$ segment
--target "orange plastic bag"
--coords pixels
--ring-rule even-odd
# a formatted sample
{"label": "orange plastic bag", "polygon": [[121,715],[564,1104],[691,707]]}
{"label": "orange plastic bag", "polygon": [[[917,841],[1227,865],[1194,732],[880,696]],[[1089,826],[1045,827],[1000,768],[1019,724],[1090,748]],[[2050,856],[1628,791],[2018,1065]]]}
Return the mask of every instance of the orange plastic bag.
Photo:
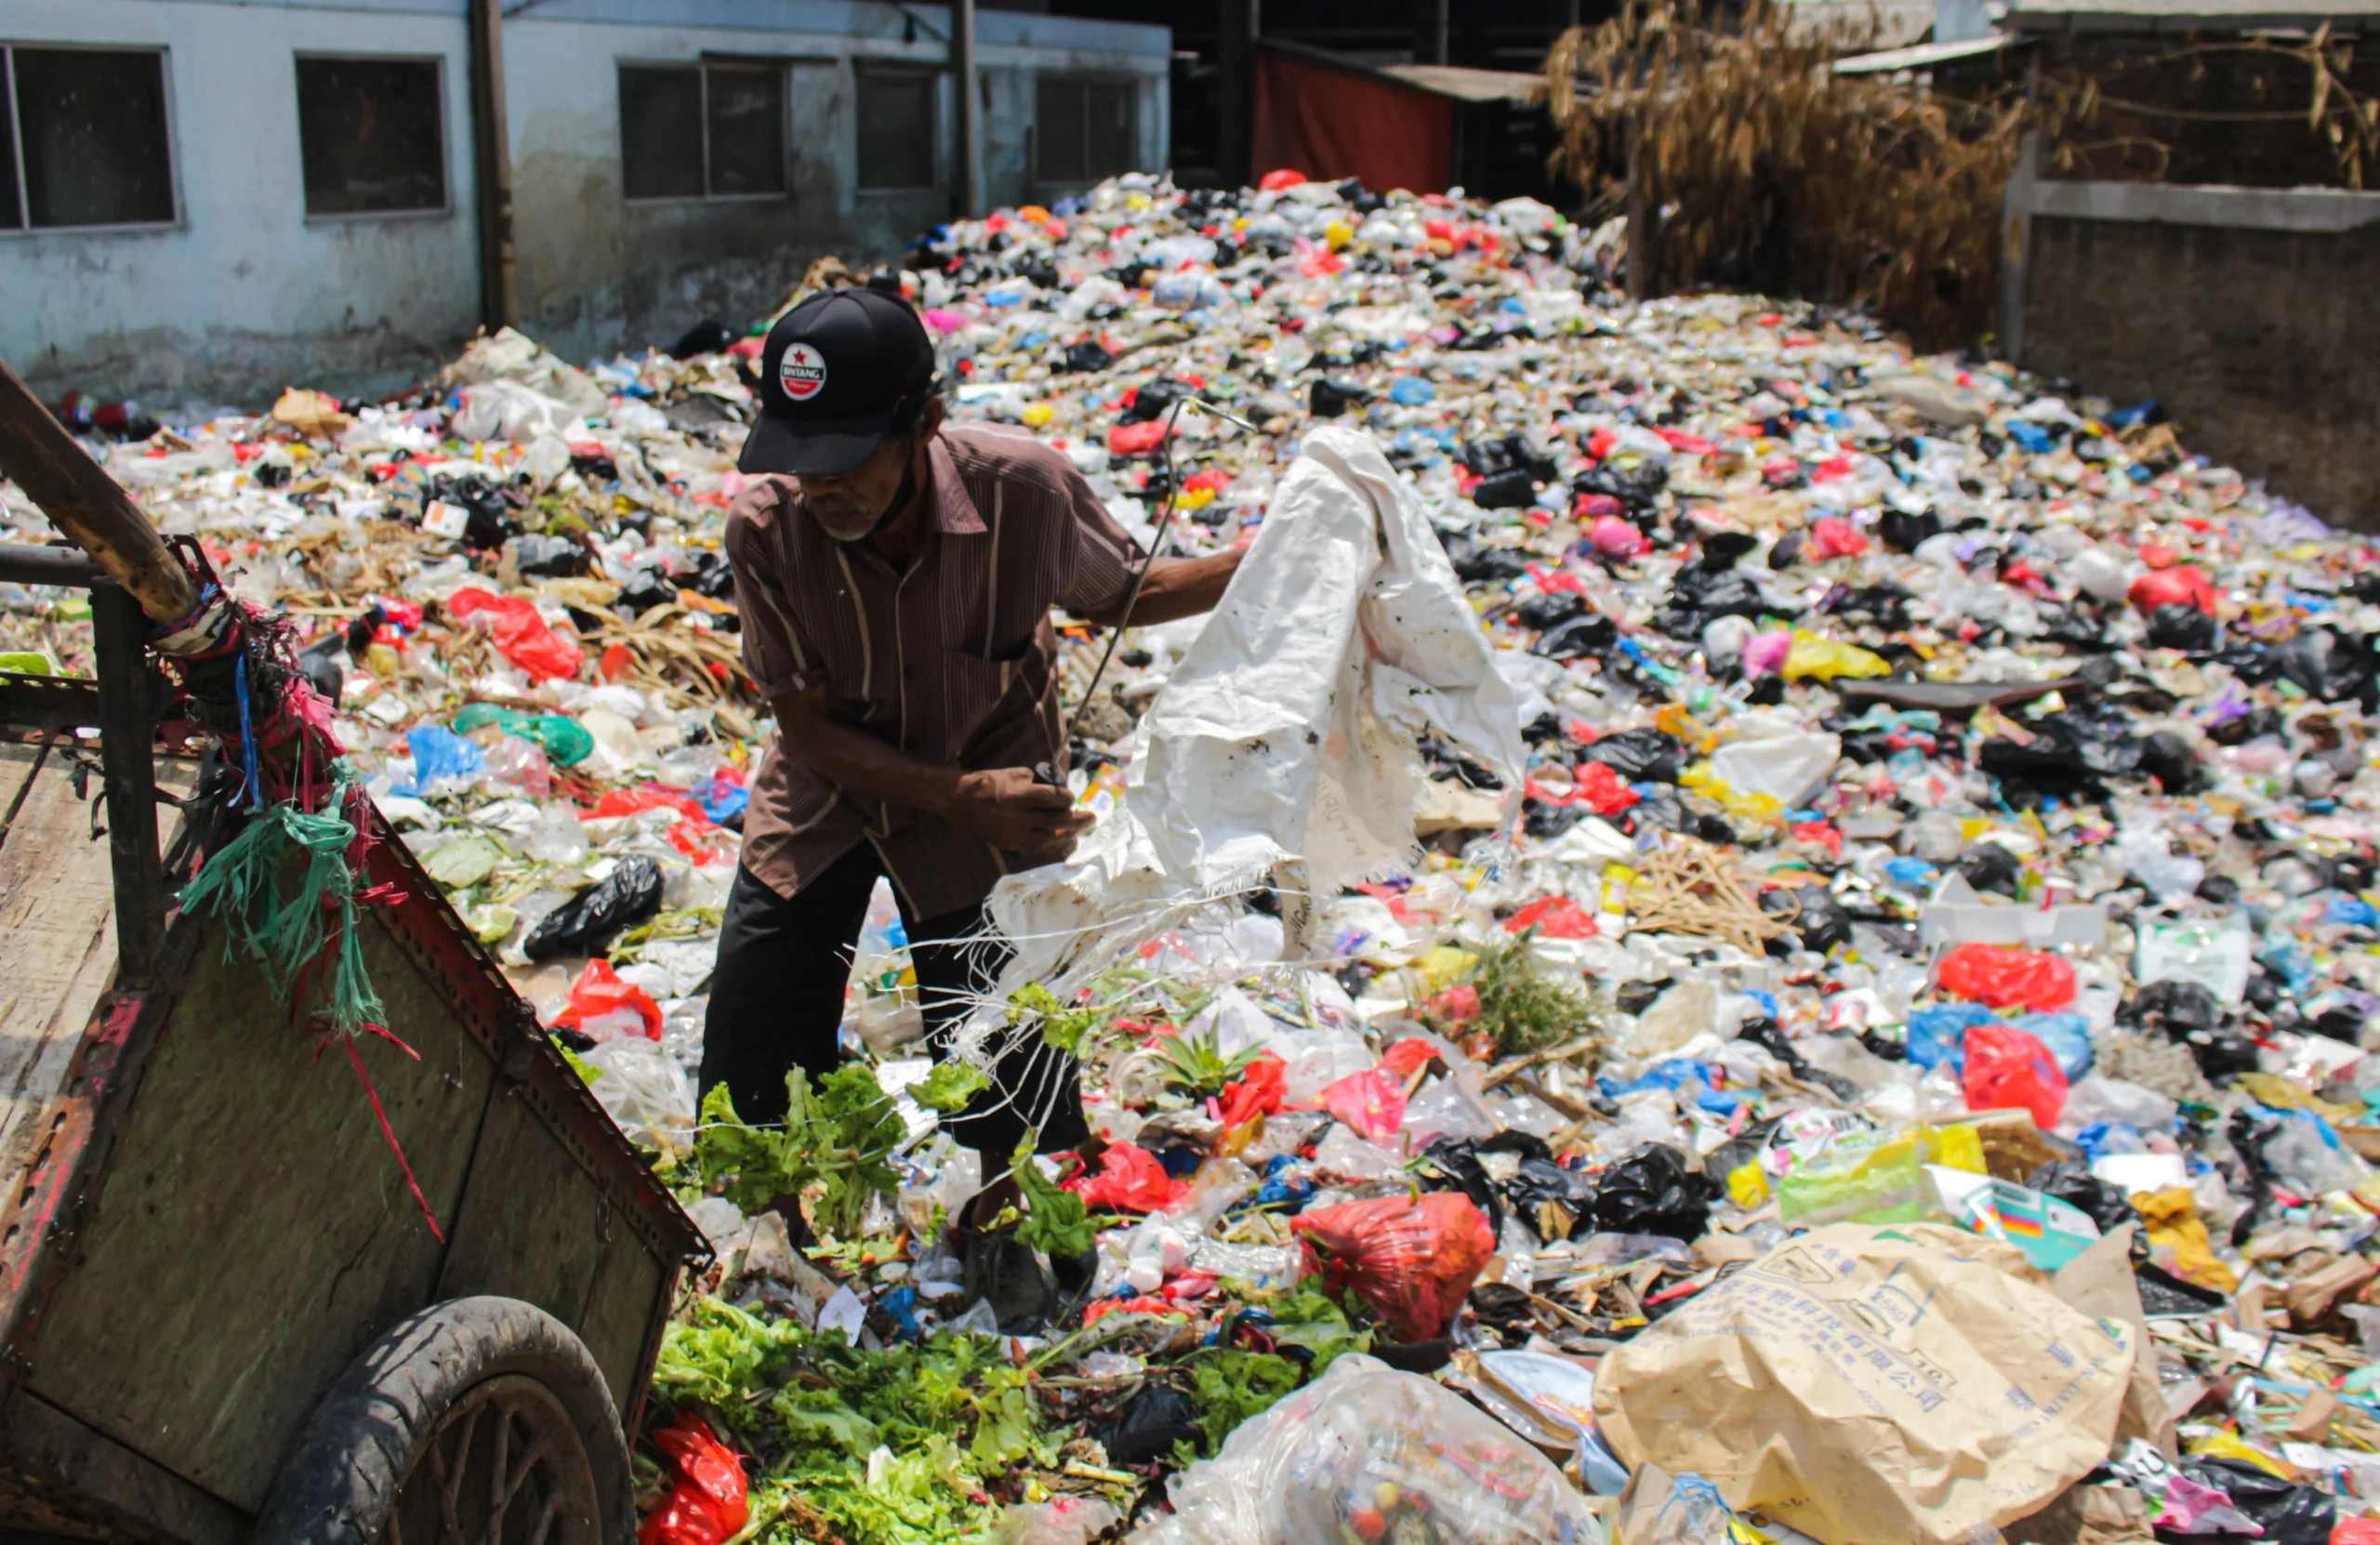
{"label": "orange plastic bag", "polygon": [[[577,1029],[601,1040],[615,1038],[622,1034],[640,1034],[657,1042],[661,1037],[665,1017],[653,998],[641,988],[621,980],[607,960],[590,959],[571,989],[568,1005],[553,1023]],[[641,1032],[629,1023],[630,1015],[642,1025]]]}
{"label": "orange plastic bag", "polygon": [[584,660],[584,652],[554,631],[526,596],[496,596],[474,586],[456,590],[445,604],[449,615],[463,622],[485,612],[497,653],[528,674],[534,682],[575,677]]}
{"label": "orange plastic bag", "polygon": [[1968,1106],[1976,1111],[2016,1107],[2030,1111],[2039,1129],[2047,1131],[2055,1126],[2068,1093],[2068,1082],[2056,1059],[2035,1036],[2004,1024],[1988,1023],[1970,1027],[1965,1034],[1963,1084]]}
{"label": "orange plastic bag", "polygon": [[1446,1334],[1474,1280],[1495,1251],[1495,1241],[1486,1218],[1465,1195],[1438,1191],[1415,1198],[1398,1195],[1345,1203],[1305,1213],[1296,1221],[1308,1271],[1324,1271],[1333,1288],[1350,1290],[1381,1315],[1402,1342],[1425,1341]]}
{"label": "orange plastic bag", "polygon": [[735,1454],[719,1442],[700,1418],[687,1412],[670,1427],[655,1431],[653,1438],[671,1460],[674,1476],[670,1489],[639,1529],[638,1545],[720,1545],[744,1529],[749,1520],[747,1479]]}
{"label": "orange plastic bag", "polygon": [[1969,943],[1951,950],[1941,961],[1937,980],[1942,992],[1997,1009],[2021,1007],[2046,1011],[2059,1010],[2073,1003],[2078,986],[2073,965],[2054,953]]}
{"label": "orange plastic bag", "polygon": [[1268,1051],[1262,1053],[1237,1079],[1225,1086],[1220,1100],[1221,1122],[1226,1131],[1240,1127],[1258,1116],[1270,1115],[1280,1110],[1285,1103],[1286,1063],[1278,1054]]}

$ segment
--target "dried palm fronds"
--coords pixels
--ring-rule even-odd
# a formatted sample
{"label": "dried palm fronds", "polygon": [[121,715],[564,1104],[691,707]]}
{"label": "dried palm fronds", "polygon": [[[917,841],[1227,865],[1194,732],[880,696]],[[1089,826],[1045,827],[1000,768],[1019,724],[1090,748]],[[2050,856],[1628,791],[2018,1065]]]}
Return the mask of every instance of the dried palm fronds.
{"label": "dried palm fronds", "polygon": [[1974,339],[1989,324],[1994,302],[2001,193],[2016,159],[2025,110],[2012,96],[1976,103],[1920,94],[1880,76],[1836,76],[1831,63],[1864,39],[1789,23],[1789,7],[1756,0],[1737,15],[1691,0],[1630,0],[1618,17],[1595,28],[1566,32],[1547,59],[1547,106],[1563,140],[1553,168],[1606,200],[1621,196],[1632,157],[1639,183],[1635,206],[1661,211],[1646,256],[1673,286],[1723,277],[1826,302],[1865,301],[1931,347]]}

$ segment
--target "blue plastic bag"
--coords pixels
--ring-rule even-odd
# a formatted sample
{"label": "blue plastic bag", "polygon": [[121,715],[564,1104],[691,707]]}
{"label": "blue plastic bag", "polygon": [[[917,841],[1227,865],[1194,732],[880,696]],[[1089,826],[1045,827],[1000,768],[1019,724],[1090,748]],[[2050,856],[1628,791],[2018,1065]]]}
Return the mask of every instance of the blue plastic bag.
{"label": "blue plastic bag", "polygon": [[2090,1070],[2096,1054],[2086,1017],[2075,1013],[2036,1011],[2010,1019],[2004,1022],[2035,1037],[2052,1055],[2069,1082],[2081,1077]]}
{"label": "blue plastic bag", "polygon": [[1947,1063],[1955,1073],[1964,1073],[1964,1042],[1965,1031],[1977,1025],[1998,1022],[1995,1012],[1977,1003],[1953,1003],[1917,1010],[1911,1015],[1907,1037],[1908,1059],[1916,1065],[1930,1068]]}
{"label": "blue plastic bag", "polygon": [[440,725],[423,725],[409,731],[407,739],[415,768],[413,779],[403,786],[391,785],[391,792],[401,796],[417,797],[452,792],[467,786],[485,769],[485,756],[478,745]]}

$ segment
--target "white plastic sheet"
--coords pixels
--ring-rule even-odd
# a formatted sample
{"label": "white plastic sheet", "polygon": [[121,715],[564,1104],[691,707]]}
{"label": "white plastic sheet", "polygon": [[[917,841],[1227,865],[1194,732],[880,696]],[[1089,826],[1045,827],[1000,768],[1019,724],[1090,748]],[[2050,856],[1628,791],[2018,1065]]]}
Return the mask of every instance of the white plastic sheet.
{"label": "white plastic sheet", "polygon": [[1367,433],[1331,427],[1309,433],[1236,576],[1144,720],[1123,807],[1092,830],[1068,863],[1006,878],[989,899],[993,921],[1019,949],[1004,984],[1064,982],[1072,970],[1094,970],[1164,923],[1170,906],[1254,884],[1279,871],[1318,899],[1410,862],[1414,812],[1425,777],[1418,739],[1427,731],[1458,744],[1517,790],[1524,756],[1516,704],[1417,496]]}

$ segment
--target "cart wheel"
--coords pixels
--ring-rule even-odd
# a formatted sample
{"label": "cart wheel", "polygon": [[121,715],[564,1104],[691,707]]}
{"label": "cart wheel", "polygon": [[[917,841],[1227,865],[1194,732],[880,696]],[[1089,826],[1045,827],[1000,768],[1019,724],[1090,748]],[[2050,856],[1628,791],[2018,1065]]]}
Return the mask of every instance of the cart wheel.
{"label": "cart wheel", "polygon": [[278,1477],[259,1520],[253,1545],[619,1545],[631,1536],[634,1519],[628,1450],[613,1398],[586,1347],[568,1327],[530,1304],[499,1297],[474,1297],[434,1305],[399,1322],[359,1356],[323,1401]]}

